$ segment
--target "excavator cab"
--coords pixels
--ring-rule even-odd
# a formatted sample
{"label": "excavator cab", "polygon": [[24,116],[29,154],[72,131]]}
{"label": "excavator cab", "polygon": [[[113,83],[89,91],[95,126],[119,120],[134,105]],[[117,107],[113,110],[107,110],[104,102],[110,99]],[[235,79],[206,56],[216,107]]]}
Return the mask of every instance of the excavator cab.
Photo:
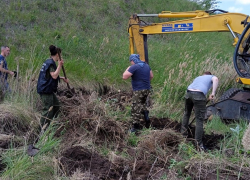
{"label": "excavator cab", "polygon": [[245,28],[242,34],[241,35],[239,40],[235,49],[234,56],[234,66],[236,71],[240,77],[238,79],[237,77],[237,82],[240,83],[250,85],[250,23],[247,23]]}

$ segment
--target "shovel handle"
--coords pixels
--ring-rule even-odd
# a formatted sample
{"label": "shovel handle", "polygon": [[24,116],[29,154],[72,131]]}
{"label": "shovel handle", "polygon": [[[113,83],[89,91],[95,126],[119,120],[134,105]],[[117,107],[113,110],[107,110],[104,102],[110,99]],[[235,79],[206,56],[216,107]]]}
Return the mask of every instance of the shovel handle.
{"label": "shovel handle", "polygon": [[[63,65],[62,64],[62,68],[65,79],[67,79],[65,70]],[[60,62],[61,60],[61,55],[59,51],[57,52],[58,54]],[[67,87],[70,89],[69,83],[67,83]]]}
{"label": "shovel handle", "polygon": [[[62,68],[65,79],[67,79],[66,74],[66,73],[63,65]],[[70,88],[69,83],[67,83],[67,86],[69,90]]]}

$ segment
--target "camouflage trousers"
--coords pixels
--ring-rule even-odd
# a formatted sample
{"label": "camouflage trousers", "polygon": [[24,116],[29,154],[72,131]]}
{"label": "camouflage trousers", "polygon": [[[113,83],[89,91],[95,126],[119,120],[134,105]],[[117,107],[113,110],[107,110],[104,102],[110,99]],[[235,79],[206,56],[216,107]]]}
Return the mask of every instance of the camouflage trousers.
{"label": "camouflage trousers", "polygon": [[140,119],[144,119],[142,112],[147,110],[147,103],[146,103],[148,95],[149,95],[150,91],[151,90],[147,89],[145,90],[133,91],[132,103],[131,114],[132,122],[133,124],[138,123],[138,124],[140,123]]}

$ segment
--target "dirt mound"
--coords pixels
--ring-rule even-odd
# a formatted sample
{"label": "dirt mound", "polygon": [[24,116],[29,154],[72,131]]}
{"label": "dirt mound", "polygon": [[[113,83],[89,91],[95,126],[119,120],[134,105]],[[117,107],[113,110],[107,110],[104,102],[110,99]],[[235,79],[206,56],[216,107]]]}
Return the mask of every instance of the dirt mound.
{"label": "dirt mound", "polygon": [[105,120],[101,120],[99,124],[97,126],[97,133],[96,135],[98,136],[97,139],[104,141],[106,140],[114,142],[118,142],[123,140],[125,136],[125,130],[122,123],[112,120],[108,120],[109,119]]}
{"label": "dirt mound", "polygon": [[[111,157],[110,155],[110,160],[107,159],[94,152],[85,148],[78,146],[69,148],[69,149],[62,153],[62,157],[59,158],[61,168],[67,176],[73,176],[77,171],[83,172],[78,174],[78,178],[83,180],[83,177],[87,175],[92,177],[91,179],[95,180],[104,179],[114,180],[123,179],[129,179],[138,180],[152,178],[158,179],[167,173],[167,169],[161,168],[163,167],[162,163],[159,163],[157,158],[153,163],[148,161],[136,158],[129,162],[115,155]],[[114,161],[114,157],[117,159]]]}
{"label": "dirt mound", "polygon": [[175,129],[173,130],[179,131],[181,126],[181,124],[179,122],[171,120],[168,118],[160,118],[152,117],[150,118],[151,122],[151,126],[155,129],[162,130],[160,129],[168,128]]}
{"label": "dirt mound", "polygon": [[1,124],[0,133],[5,134],[9,134],[22,135],[29,130],[29,126],[28,122],[24,121],[19,117],[15,116],[14,114],[7,110],[1,113],[0,124]]}
{"label": "dirt mound", "polygon": [[173,130],[169,129],[165,129],[161,130],[157,130],[151,131],[151,133],[142,137],[142,139],[139,143],[138,147],[142,148],[152,154],[158,154],[157,151],[159,148],[164,149],[165,152],[164,155],[168,155],[165,153],[167,153],[171,154],[175,149],[178,144],[182,141],[183,141],[183,136],[182,138],[181,134],[177,133]]}
{"label": "dirt mound", "polygon": [[92,174],[94,174],[97,179],[110,179],[110,180],[114,179],[114,180],[118,179],[123,176],[122,175],[122,170],[124,169],[113,164],[108,160],[98,154],[87,149],[79,146],[77,146],[69,149],[62,153],[62,157],[60,159],[61,168],[65,171],[66,175],[71,175],[78,169],[79,169],[83,172],[88,171]]}
{"label": "dirt mound", "polygon": [[37,136],[36,126],[37,128],[38,126],[38,122],[36,118],[35,114],[32,110],[32,109],[27,108],[23,108],[22,104],[8,104],[8,102],[3,102],[5,103],[0,104],[0,110],[1,108],[0,117],[0,148],[2,148],[6,149],[12,147],[16,147],[20,146],[24,144],[24,138],[29,142],[33,141]]}
{"label": "dirt mound", "polygon": [[[150,117],[152,130],[146,135],[140,132],[137,134],[140,138],[139,142],[136,148],[127,145],[128,130],[130,123],[126,121],[117,121],[108,115],[110,108],[114,111],[117,110],[123,111],[126,107],[130,105],[132,94],[123,92],[114,92],[108,91],[101,96],[98,92],[81,91],[68,98],[66,94],[61,93],[59,98],[63,105],[61,109],[61,126],[58,131],[58,136],[63,134],[63,143],[68,145],[62,148],[64,150],[60,158],[61,170],[68,176],[72,176],[78,172],[78,176],[87,176],[93,179],[118,179],[122,178],[135,180],[152,178],[159,179],[169,173],[170,160],[175,158],[178,159],[178,145],[185,140],[180,133],[181,123],[167,118],[162,118]],[[204,142],[210,150],[216,148],[219,140],[223,138],[221,135],[216,135],[212,134],[203,136]],[[95,150],[89,150],[88,147],[92,147],[94,143],[94,148],[102,148],[104,144],[111,152],[113,150],[117,153],[112,153],[107,157],[102,156]],[[187,141],[191,142],[195,145],[194,137],[195,131],[195,127],[191,127]],[[177,177],[178,173],[172,169],[170,177]],[[186,172],[194,178],[198,172],[194,174],[188,171]],[[120,156],[122,154],[130,157],[124,158]]]}

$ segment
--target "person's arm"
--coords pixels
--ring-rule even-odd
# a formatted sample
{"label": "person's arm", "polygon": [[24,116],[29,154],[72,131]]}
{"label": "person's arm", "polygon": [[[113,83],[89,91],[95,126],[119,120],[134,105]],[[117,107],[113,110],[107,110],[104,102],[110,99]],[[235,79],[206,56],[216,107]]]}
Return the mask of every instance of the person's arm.
{"label": "person's arm", "polygon": [[65,83],[69,83],[68,77],[67,79],[64,77],[60,77],[60,79],[62,79]]}
{"label": "person's arm", "polygon": [[214,77],[213,75],[212,80],[213,83],[212,92],[209,97],[210,100],[213,100],[215,96],[218,85],[219,80],[218,79],[215,75]]}
{"label": "person's arm", "polygon": [[130,66],[124,71],[123,76],[124,81],[125,80],[132,76],[132,75],[134,75],[127,70],[131,67]]}
{"label": "person's arm", "polygon": [[62,68],[63,63],[64,63],[62,58],[61,62],[59,59],[57,68],[54,72],[50,72],[50,76],[51,75],[53,79],[57,79],[59,75],[60,71]]}
{"label": "person's arm", "polygon": [[153,73],[151,69],[150,72],[150,80],[153,79]]}
{"label": "person's arm", "polygon": [[0,64],[0,71],[3,73],[7,73],[11,75],[14,75],[14,72],[9,70],[4,69],[3,66],[3,61],[1,61]]}

